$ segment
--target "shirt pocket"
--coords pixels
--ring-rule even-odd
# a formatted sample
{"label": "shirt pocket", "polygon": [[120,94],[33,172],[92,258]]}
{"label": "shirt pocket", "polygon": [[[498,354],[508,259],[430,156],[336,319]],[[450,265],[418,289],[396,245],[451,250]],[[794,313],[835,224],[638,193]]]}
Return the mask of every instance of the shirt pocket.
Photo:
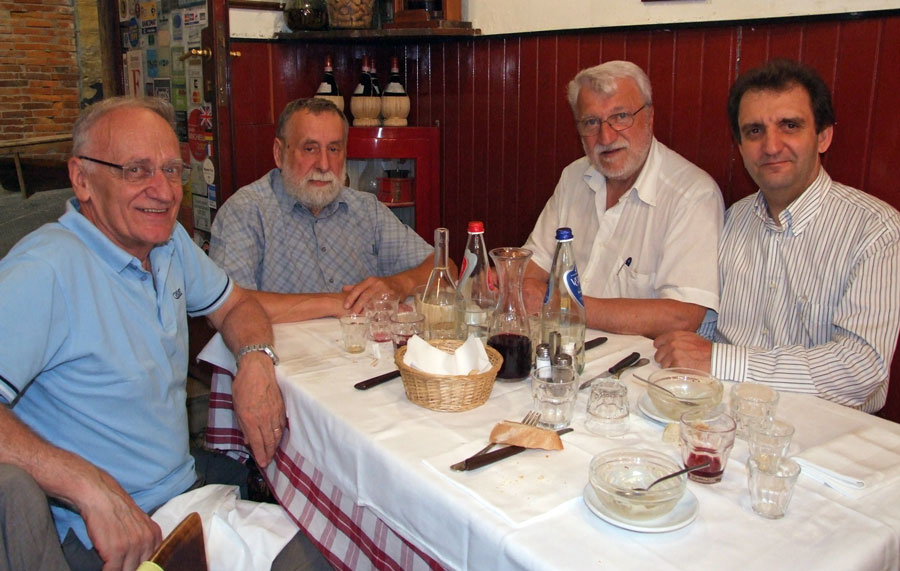
{"label": "shirt pocket", "polygon": [[614,278],[613,282],[619,290],[613,296],[627,298],[656,298],[654,283],[655,285],[656,272],[648,273],[641,273],[632,267],[622,263]]}

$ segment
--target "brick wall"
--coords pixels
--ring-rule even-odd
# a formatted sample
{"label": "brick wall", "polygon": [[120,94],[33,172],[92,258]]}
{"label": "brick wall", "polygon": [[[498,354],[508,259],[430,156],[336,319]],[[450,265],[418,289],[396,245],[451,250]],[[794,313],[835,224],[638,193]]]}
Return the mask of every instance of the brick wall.
{"label": "brick wall", "polygon": [[[72,0],[44,0],[12,1],[0,0],[0,140],[42,136],[71,132],[73,124],[79,113],[79,69],[76,45],[76,11]],[[38,153],[43,158],[66,158],[60,153]]]}

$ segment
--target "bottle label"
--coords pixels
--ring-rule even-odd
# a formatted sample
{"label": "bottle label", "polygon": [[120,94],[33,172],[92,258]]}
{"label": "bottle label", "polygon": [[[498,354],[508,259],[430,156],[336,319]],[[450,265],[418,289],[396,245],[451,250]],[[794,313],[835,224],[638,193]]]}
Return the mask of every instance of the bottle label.
{"label": "bottle label", "polygon": [[390,82],[386,87],[384,91],[387,94],[405,95],[406,93],[401,83]]}
{"label": "bottle label", "polygon": [[584,301],[580,285],[580,282],[576,267],[573,265],[571,269],[567,271],[563,274],[563,281],[570,296],[575,299],[582,308],[584,307]]}
{"label": "bottle label", "polygon": [[319,94],[329,95],[332,94],[332,86],[327,82],[321,82],[318,88],[316,93]]}
{"label": "bottle label", "polygon": [[458,284],[458,289],[461,289],[471,276],[477,264],[477,258],[475,253],[470,250],[466,250],[460,267],[460,276]]}

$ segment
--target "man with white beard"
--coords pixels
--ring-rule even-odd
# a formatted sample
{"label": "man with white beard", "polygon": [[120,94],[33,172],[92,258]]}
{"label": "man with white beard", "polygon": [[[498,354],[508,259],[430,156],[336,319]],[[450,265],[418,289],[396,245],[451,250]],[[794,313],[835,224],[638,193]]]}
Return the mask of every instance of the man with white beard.
{"label": "man with white beard", "polygon": [[273,152],[277,167],[255,182],[240,189],[220,209],[211,228],[210,256],[239,285],[253,291],[273,321],[294,321],[362,312],[368,298],[388,290],[406,298],[415,286],[426,282],[433,265],[433,249],[373,196],[343,186],[346,173],[346,147],[349,124],[343,113],[329,101],[312,98],[289,102],[279,118]]}
{"label": "man with white beard", "polygon": [[611,332],[655,337],[670,330],[697,330],[708,311],[711,320],[719,305],[717,250],[723,222],[724,203],[717,185],[709,175],[655,139],[653,132],[654,111],[649,79],[639,67],[627,61],[612,61],[580,71],[569,84],[567,95],[586,155],[566,167],[524,247],[535,252],[527,269],[524,286],[526,306],[532,312],[541,307],[555,250],[555,229],[570,226],[574,236],[574,253],[584,298],[588,327]]}

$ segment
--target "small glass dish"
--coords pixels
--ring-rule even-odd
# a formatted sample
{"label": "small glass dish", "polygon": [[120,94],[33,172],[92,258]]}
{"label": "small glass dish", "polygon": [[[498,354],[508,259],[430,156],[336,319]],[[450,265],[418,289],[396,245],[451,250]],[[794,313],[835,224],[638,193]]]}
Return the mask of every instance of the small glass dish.
{"label": "small glass dish", "polygon": [[635,488],[645,488],[659,478],[677,471],[681,468],[680,464],[662,453],[644,449],[621,448],[601,452],[592,459],[589,470],[589,481],[597,497],[606,509],[625,520],[632,521],[643,521],[660,517],[670,512],[684,495],[686,484],[686,476],[682,474],[659,483],[646,491],[639,491]]}
{"label": "small glass dish", "polygon": [[648,378],[648,394],[653,404],[659,412],[674,421],[678,421],[683,413],[701,407],[706,408],[715,406],[721,403],[724,391],[722,382],[708,373],[697,370],[685,368],[670,368],[656,371]]}

